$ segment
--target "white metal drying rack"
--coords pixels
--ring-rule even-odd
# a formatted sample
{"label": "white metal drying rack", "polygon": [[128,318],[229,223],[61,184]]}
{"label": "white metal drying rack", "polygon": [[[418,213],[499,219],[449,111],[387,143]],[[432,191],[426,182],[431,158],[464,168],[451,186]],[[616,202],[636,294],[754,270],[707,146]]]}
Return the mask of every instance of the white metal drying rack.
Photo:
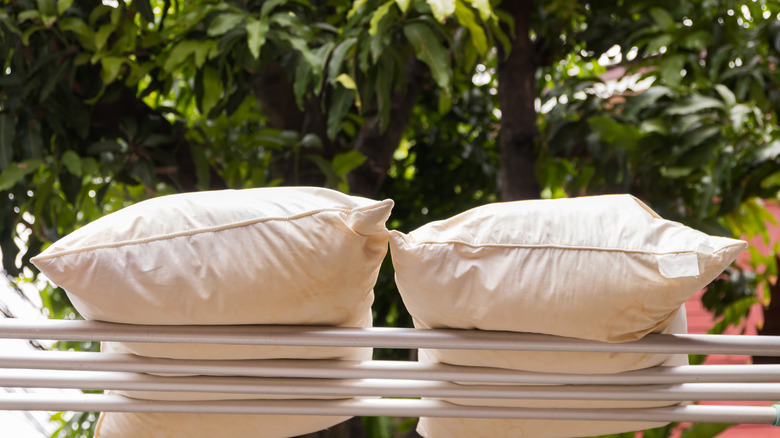
{"label": "white metal drying rack", "polygon": [[[665,400],[672,401],[739,400],[780,401],[780,365],[710,365],[659,367],[616,374],[596,375],[537,373],[488,368],[398,361],[272,360],[177,360],[140,357],[126,354],[46,351],[23,353],[0,352],[0,383],[6,387],[101,389],[153,391],[185,391],[305,396],[366,397],[329,400],[306,400],[155,401],[132,399],[110,394],[0,394],[0,410],[40,410],[337,415],[431,417],[707,422],[780,425],[780,406],[734,406],[686,404],[659,408],[601,409],[554,409],[459,406],[432,397],[570,400]],[[780,356],[780,337],[719,335],[649,335],[638,341],[623,343],[601,343],[546,335],[468,330],[428,330],[397,328],[345,328],[290,326],[142,326],[89,321],[30,321],[0,319],[0,338],[52,340],[307,346],[329,347],[420,348],[490,350],[757,355]],[[195,374],[199,376],[158,376],[145,373]],[[466,386],[451,382],[470,382]]]}

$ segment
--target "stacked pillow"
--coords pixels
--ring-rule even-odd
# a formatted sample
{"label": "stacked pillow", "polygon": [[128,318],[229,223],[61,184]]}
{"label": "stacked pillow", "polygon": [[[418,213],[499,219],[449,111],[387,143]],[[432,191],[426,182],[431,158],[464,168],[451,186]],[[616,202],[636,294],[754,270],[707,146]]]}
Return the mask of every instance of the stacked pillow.
{"label": "stacked pillow", "polygon": [[[745,246],[744,242],[707,235],[660,217],[634,197],[623,195],[498,203],[476,208],[449,219],[428,224],[407,235],[384,227],[394,203],[354,197],[322,188],[289,187],[179,194],[147,200],[99,219],[61,239],[32,260],[53,282],[63,287],[80,313],[87,319],[136,324],[262,324],[370,327],[373,289],[389,239],[398,288],[417,328],[456,328],[539,333],[608,342],[633,341],[649,333],[686,333],[684,301],[720,274]],[[251,437],[261,429],[265,438],[305,434],[339,423],[347,417],[138,413],[108,413],[101,416],[96,436],[100,438],[137,437]],[[562,373],[614,373],[657,366],[687,364],[686,355],[439,350],[421,349],[420,361]],[[518,437],[588,436],[649,428],[659,423],[422,418],[417,429],[424,437]],[[372,349],[140,343],[105,343],[103,350],[177,359],[263,359],[286,358],[369,360]],[[670,405],[674,402],[544,401],[449,399],[456,404],[531,407],[648,407]],[[207,400],[249,398],[234,394],[176,394],[124,391],[124,395],[138,398]]]}
{"label": "stacked pillow", "polygon": [[[281,187],[191,193],[165,196],[138,203],[94,221],[56,242],[31,261],[52,281],[65,289],[77,310],[87,319],[133,324],[208,325],[263,324],[370,327],[373,287],[387,249],[388,233],[385,224],[392,208],[392,201],[375,201],[321,188]],[[343,421],[344,417],[225,415],[198,416],[183,414],[147,414],[111,413],[102,415],[97,434],[100,438],[143,436],[168,437],[255,436],[258,429],[268,437],[291,436],[315,431]],[[103,350],[179,359],[262,359],[285,358],[370,360],[372,349],[244,346],[195,344],[107,343]],[[191,394],[191,399],[242,398],[229,394],[215,395]],[[172,398],[168,393],[124,393],[145,398]]]}
{"label": "stacked pillow", "polygon": [[[747,245],[742,241],[710,236],[674,222],[666,221],[634,197],[624,195],[524,201],[484,205],[443,221],[431,223],[407,234],[391,231],[391,251],[399,292],[417,327],[495,330],[539,333],[607,342],[633,341],[653,332],[685,333],[683,303],[721,273]],[[686,357],[656,354],[631,354],[420,350],[420,360],[461,365],[480,365],[531,371],[571,373],[613,373],[654,366],[687,363]],[[588,436],[657,427],[654,423],[454,419],[422,418],[417,429],[424,437],[447,437]],[[549,402],[558,407],[658,407],[659,403],[592,402]],[[548,406],[548,402],[496,401],[497,405],[537,407]],[[481,404],[475,400],[449,400],[461,404]]]}

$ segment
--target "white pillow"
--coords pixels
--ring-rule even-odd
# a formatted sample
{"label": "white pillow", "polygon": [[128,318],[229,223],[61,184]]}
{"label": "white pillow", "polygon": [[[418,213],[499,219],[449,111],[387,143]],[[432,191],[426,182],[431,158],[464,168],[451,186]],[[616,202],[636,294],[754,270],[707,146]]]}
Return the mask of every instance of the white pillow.
{"label": "white pillow", "polygon": [[362,317],[373,301],[372,289],[387,248],[388,232],[384,224],[394,203],[389,200],[380,202],[347,195],[323,188],[280,187],[189,193],[159,197],[135,204],[90,223],[54,243],[31,261],[52,281],[65,289],[78,311],[87,319],[139,324],[286,324],[337,325]]}
{"label": "white pillow", "polygon": [[425,225],[407,235],[396,231],[391,232],[391,251],[398,287],[408,311],[422,327],[497,330],[541,333],[610,342],[635,340],[668,324],[675,311],[691,296],[719,275],[747,245],[744,241],[710,236],[680,224],[663,219],[634,197],[627,194],[566,199],[522,201],[484,205],[448,219]]}
{"label": "white pillow", "polygon": [[[448,328],[530,332],[609,342],[633,341],[651,332],[686,333],[684,302],[722,272],[745,246],[745,242],[707,235],[677,223],[664,220],[629,194],[568,199],[524,201],[493,204],[475,208],[452,218],[425,225],[407,235],[396,231],[391,232],[391,252],[399,290],[417,328]],[[688,364],[684,355],[438,350],[420,350],[420,361],[461,365],[497,367],[540,372],[577,373],[613,373],[656,366]],[[543,437],[588,436],[658,427],[660,423],[421,418],[417,432],[428,438],[505,437],[526,436]],[[644,405],[621,402],[552,402],[552,407],[636,407]],[[538,402],[499,401],[494,403],[500,406],[543,406]],[[475,400],[450,400],[460,404],[473,404]],[[653,402],[655,406],[671,405],[675,402]]]}
{"label": "white pillow", "polygon": [[302,435],[333,426],[346,420],[351,417],[321,416],[274,415],[159,413],[110,412],[101,414],[96,429],[95,438],[212,438],[216,437],[235,438],[282,438]]}
{"label": "white pillow", "polygon": [[[601,421],[579,420],[516,420],[461,418],[421,418],[417,426],[417,432],[424,438],[559,438],[590,437],[661,427],[669,423],[645,421]],[[553,408],[563,410],[581,408],[605,409],[626,408],[624,409],[663,407],[669,403],[647,401],[639,402],[552,401],[548,402],[542,401],[514,402],[504,400],[501,404],[491,403],[497,406],[510,406],[522,408]],[[492,405],[484,400],[458,400],[456,404],[481,406]]]}
{"label": "white pillow", "polygon": [[[688,355],[612,353],[545,352],[529,351],[476,351],[420,349],[419,360],[423,362],[445,363],[458,365],[506,368],[535,372],[589,374],[606,374],[659,366],[677,366],[688,365]],[[569,437],[587,437],[660,427],[667,423],[634,421],[521,420],[499,419],[433,418],[425,417],[420,419],[416,431],[425,438],[503,438],[526,437],[542,438]],[[450,402],[461,405],[473,405],[534,408],[556,408],[560,409],[577,408],[640,408],[670,406],[678,403],[671,401],[622,401],[516,400],[444,399]],[[681,306],[675,313],[669,325],[658,332],[666,334],[687,334],[686,314],[685,307]]]}
{"label": "white pillow", "polygon": [[[92,222],[58,241],[32,260],[50,280],[64,288],[78,311],[87,319],[136,324],[277,324],[370,327],[374,284],[387,249],[388,233],[385,224],[394,203],[389,200],[379,202],[320,188],[286,187],[189,193],[155,198],[131,206]],[[268,438],[292,436],[313,432],[341,422],[350,417],[103,413],[95,436],[102,438],[137,437],[254,437],[260,429]],[[369,360],[371,348],[326,348],[190,344],[104,343],[103,350],[177,359],[228,359],[319,358]],[[238,394],[181,393],[116,391],[135,398],[201,400],[263,398]]]}

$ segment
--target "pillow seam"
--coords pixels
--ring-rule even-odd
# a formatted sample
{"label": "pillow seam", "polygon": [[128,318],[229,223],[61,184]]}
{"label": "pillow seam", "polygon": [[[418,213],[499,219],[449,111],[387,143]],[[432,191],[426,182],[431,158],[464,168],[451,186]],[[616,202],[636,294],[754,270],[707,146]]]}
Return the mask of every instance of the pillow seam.
{"label": "pillow seam", "polygon": [[64,256],[89,252],[101,249],[118,248],[117,247],[138,245],[206,233],[222,231],[250,226],[255,224],[274,221],[290,221],[328,212],[353,213],[359,213],[381,207],[385,204],[385,201],[381,201],[374,205],[355,208],[348,208],[330,207],[289,216],[264,218],[257,218],[239,222],[212,227],[203,228],[167,234],[153,237],[131,240],[126,240],[115,242],[88,246],[76,249],[66,250],[49,255],[39,255],[33,258],[41,261],[55,259]]}
{"label": "pillow seam", "polygon": [[[542,244],[535,245],[533,244],[501,244],[497,243],[487,244],[474,244],[467,242],[453,240],[440,242],[428,241],[415,242],[413,246],[431,245],[458,245],[465,246],[477,249],[480,248],[503,248],[534,249],[553,249],[574,250],[593,251],[616,252],[621,252],[651,255],[663,255],[689,253],[699,253],[698,251],[688,250],[683,250],[663,252],[657,252],[635,249],[610,248],[602,247],[574,246]],[[710,254],[716,254],[724,251],[732,247],[738,246],[741,244],[730,244]],[[407,244],[408,248],[413,249],[412,245]]]}

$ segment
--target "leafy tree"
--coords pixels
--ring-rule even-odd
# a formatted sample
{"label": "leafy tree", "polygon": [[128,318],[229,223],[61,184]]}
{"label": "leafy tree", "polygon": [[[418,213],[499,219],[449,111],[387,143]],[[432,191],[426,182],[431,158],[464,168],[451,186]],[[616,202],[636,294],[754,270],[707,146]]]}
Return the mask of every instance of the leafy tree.
{"label": "leafy tree", "polygon": [[[288,1],[139,0],[98,3],[85,0],[5,0],[0,16],[0,186],[0,243],[5,271],[20,282],[33,282],[36,271],[28,260],[48,243],[98,217],[148,197],[180,191],[293,184],[322,185],[371,197],[392,197],[397,204],[389,227],[408,231],[428,221],[447,217],[479,204],[501,200],[629,191],[647,201],[663,216],[718,235],[766,235],[763,199],[777,199],[780,188],[778,114],[779,93],[780,5],[776,0],[671,2],[667,0],[607,1],[370,0]],[[726,318],[715,330],[738,322],[760,297],[755,291],[777,274],[774,258],[751,251],[752,270],[732,269],[705,293],[705,305]],[[377,287],[377,325],[407,325],[411,322],[393,290],[391,270],[384,269]],[[77,317],[62,290],[47,285],[40,293],[52,316]],[[366,419],[366,429],[384,437],[396,422],[386,419]]]}

